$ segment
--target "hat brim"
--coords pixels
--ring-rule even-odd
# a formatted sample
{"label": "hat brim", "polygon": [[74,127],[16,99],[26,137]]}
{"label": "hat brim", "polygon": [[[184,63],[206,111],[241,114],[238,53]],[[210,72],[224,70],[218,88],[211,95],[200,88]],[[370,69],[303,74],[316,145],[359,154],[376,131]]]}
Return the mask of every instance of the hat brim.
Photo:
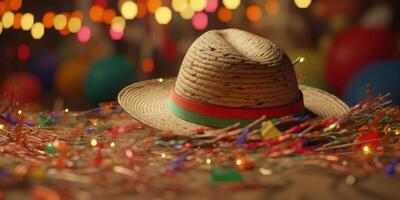
{"label": "hat brim", "polygon": [[[122,108],[124,109],[136,119],[141,122],[155,128],[162,130],[175,132],[176,134],[185,135],[193,134],[195,129],[203,126],[186,121],[174,115],[168,108],[168,102],[170,94],[176,80],[176,78],[169,79],[157,79],[144,81],[132,84],[124,88],[118,95],[118,101]],[[348,112],[349,108],[345,103],[335,96],[329,93],[316,88],[302,85],[298,85],[303,94],[305,108],[320,117],[341,116]]]}

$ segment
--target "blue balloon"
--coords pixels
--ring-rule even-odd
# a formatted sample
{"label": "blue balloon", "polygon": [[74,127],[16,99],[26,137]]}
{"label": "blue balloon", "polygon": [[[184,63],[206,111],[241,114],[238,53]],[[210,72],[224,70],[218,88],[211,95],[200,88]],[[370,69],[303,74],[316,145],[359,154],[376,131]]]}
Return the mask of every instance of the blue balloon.
{"label": "blue balloon", "polygon": [[345,101],[351,106],[356,104],[363,100],[367,97],[366,86],[369,83],[372,87],[373,94],[376,95],[388,93],[392,93],[392,99],[394,104],[400,104],[400,82],[399,84],[400,76],[400,61],[390,60],[384,60],[386,61],[381,61],[371,64],[362,70],[357,74],[353,78],[350,82],[347,88],[345,95]]}
{"label": "blue balloon", "polygon": [[27,62],[27,69],[39,79],[44,87],[47,89],[51,89],[53,87],[53,83],[55,72],[56,72],[59,65],[59,60],[58,56],[54,53],[45,51],[46,52],[42,52],[32,55]]}

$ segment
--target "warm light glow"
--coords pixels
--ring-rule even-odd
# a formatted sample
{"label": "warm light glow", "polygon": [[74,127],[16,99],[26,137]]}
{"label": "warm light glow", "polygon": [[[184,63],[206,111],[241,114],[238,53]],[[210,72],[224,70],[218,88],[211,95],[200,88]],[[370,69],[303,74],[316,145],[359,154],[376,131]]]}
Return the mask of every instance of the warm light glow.
{"label": "warm light glow", "polygon": [[60,35],[66,36],[66,35],[70,34],[70,32],[67,26],[65,27],[61,30],[59,30]]}
{"label": "warm light glow", "polygon": [[206,160],[206,164],[210,165],[212,161],[210,160],[212,159],[208,158]]}
{"label": "warm light glow", "polygon": [[188,20],[192,18],[195,12],[191,8],[189,5],[186,5],[182,11],[180,13],[181,17],[184,19]]}
{"label": "warm light glow", "polygon": [[244,162],[240,159],[237,159],[236,161],[236,165],[240,165]]}
{"label": "warm light glow", "polygon": [[90,28],[86,26],[82,26],[78,33],[77,32],[77,36],[78,40],[82,43],[85,43],[89,41],[91,37],[91,32]]}
{"label": "warm light glow", "polygon": [[67,17],[63,14],[57,14],[54,18],[54,23],[53,21],[54,27],[57,30],[61,30],[65,28],[67,24]]}
{"label": "warm light glow", "polygon": [[260,20],[262,16],[261,8],[259,6],[255,5],[250,5],[252,6],[247,7],[246,11],[246,15],[249,21],[256,22]]}
{"label": "warm light glow", "polygon": [[22,114],[22,110],[18,110],[17,114],[18,113],[20,116]]}
{"label": "warm light glow", "polygon": [[311,5],[312,1],[313,0],[294,0],[295,5],[299,8],[307,8]]}
{"label": "warm light glow", "polygon": [[157,81],[159,82],[163,82],[165,80],[162,78],[158,78]]}
{"label": "warm light glow", "polygon": [[0,129],[4,129],[4,125],[2,124],[0,124]]}
{"label": "warm light glow", "polygon": [[136,16],[138,12],[138,8],[135,2],[131,1],[126,1],[122,3],[120,11],[121,11],[122,16],[126,19],[132,19]]}
{"label": "warm light glow", "polygon": [[106,9],[103,16],[103,20],[105,24],[111,24],[111,23],[113,19],[116,15],[116,12],[112,9]]}
{"label": "warm light glow", "polygon": [[190,6],[193,10],[199,12],[197,11],[201,11],[206,7],[207,3],[206,0],[189,0],[189,4]]}
{"label": "warm light glow", "polygon": [[115,147],[115,143],[113,142],[111,142],[110,145],[110,147],[113,147],[111,148]]}
{"label": "warm light glow", "polygon": [[23,60],[27,60],[29,58],[30,52],[29,46],[26,44],[21,44],[18,46],[17,53],[18,59]]}
{"label": "warm light glow", "polygon": [[145,3],[140,1],[138,3],[137,1],[138,11],[137,17],[140,18],[141,18],[145,16],[147,12],[147,8]]}
{"label": "warm light glow", "polygon": [[218,7],[218,0],[207,0],[207,4],[205,8],[205,11],[208,12],[212,13],[216,11]]}
{"label": "warm light glow", "polygon": [[16,29],[20,29],[21,27],[21,20],[23,15],[21,14],[23,13],[15,13],[14,18],[13,28]]}
{"label": "warm light glow", "polygon": [[2,17],[2,20],[3,28],[6,29],[10,28],[13,24],[14,22],[14,13],[13,13],[9,11],[8,11],[4,13]]}
{"label": "warm light glow", "polygon": [[54,20],[55,16],[55,13],[53,12],[48,12],[44,14],[42,20],[43,23],[45,28],[51,28],[53,25]]}
{"label": "warm light glow", "polygon": [[71,14],[71,17],[76,17],[80,19],[82,21],[84,16],[82,12],[83,11],[77,10],[75,12],[74,10]]}
{"label": "warm light glow", "polygon": [[8,5],[11,10],[15,11],[20,9],[22,4],[22,0],[10,0],[8,1],[9,5]]}
{"label": "warm light glow", "polygon": [[1,34],[3,30],[3,26],[1,22],[0,23],[0,34]]}
{"label": "warm light glow", "polygon": [[69,31],[73,33],[77,33],[80,29],[82,24],[81,19],[77,17],[73,17],[69,19],[68,23],[68,27]]}
{"label": "warm light glow", "polygon": [[125,28],[126,24],[126,22],[124,18],[120,16],[116,16],[116,18],[115,16],[111,23],[111,29],[115,32],[123,32]]}
{"label": "warm light glow", "polygon": [[240,6],[241,1],[239,0],[223,0],[223,4],[226,8],[230,9],[234,9],[238,8],[239,4]]}
{"label": "warm light glow", "polygon": [[278,13],[280,9],[280,5],[278,1],[279,0],[267,0],[265,6],[266,11],[268,15],[273,16],[277,14],[278,14]]}
{"label": "warm light glow", "polygon": [[187,0],[172,0],[172,7],[174,11],[178,12],[182,12],[188,4]]}
{"label": "warm light glow", "polygon": [[104,10],[104,8],[98,5],[94,5],[90,7],[89,12],[89,16],[92,21],[97,22],[102,22],[103,18]]}
{"label": "warm light glow", "polygon": [[6,7],[4,2],[2,1],[0,1],[0,15],[4,13],[6,11]]}
{"label": "warm light glow", "polygon": [[162,158],[166,158],[166,154],[164,153],[162,153],[161,156]]}
{"label": "warm light glow", "polygon": [[26,13],[22,16],[21,21],[21,26],[22,30],[25,30],[26,31],[31,29],[33,25],[34,21],[34,17],[33,14],[29,13]]}
{"label": "warm light glow", "polygon": [[144,58],[146,59],[143,59],[141,67],[143,72],[146,73],[150,73],[154,71],[154,63],[153,59],[149,58]]}
{"label": "warm light glow", "polygon": [[160,24],[167,24],[171,21],[172,15],[172,14],[171,10],[167,7],[161,7],[157,9],[155,13],[155,17],[156,21]]}
{"label": "warm light glow", "polygon": [[109,30],[109,34],[111,38],[111,39],[116,40],[120,40],[122,39],[124,34],[123,30],[121,31],[115,31],[111,26]]}
{"label": "warm light glow", "polygon": [[45,31],[44,30],[44,26],[41,22],[37,22],[35,23],[34,23],[31,29],[31,34],[34,39],[39,39],[43,37]]}
{"label": "warm light glow", "polygon": [[157,9],[161,7],[162,5],[162,4],[161,0],[148,0],[147,3],[147,7],[150,13],[155,13]]}
{"label": "warm light glow", "polygon": [[206,14],[201,12],[197,13],[196,13],[192,19],[192,25],[193,25],[195,29],[202,30],[206,28],[208,24],[208,18]]}
{"label": "warm light glow", "polygon": [[68,110],[70,109],[66,108],[65,107],[64,112],[68,113],[70,111]]}
{"label": "warm light glow", "polygon": [[368,145],[364,145],[363,147],[363,151],[365,155],[367,155],[371,154],[372,151],[371,150],[369,146]]}
{"label": "warm light glow", "polygon": [[224,7],[221,7],[218,11],[218,18],[221,22],[225,22],[226,23],[230,21],[231,21],[232,17],[232,12],[228,9]]}
{"label": "warm light glow", "polygon": [[93,138],[90,142],[91,146],[96,146],[97,144],[97,140]]}

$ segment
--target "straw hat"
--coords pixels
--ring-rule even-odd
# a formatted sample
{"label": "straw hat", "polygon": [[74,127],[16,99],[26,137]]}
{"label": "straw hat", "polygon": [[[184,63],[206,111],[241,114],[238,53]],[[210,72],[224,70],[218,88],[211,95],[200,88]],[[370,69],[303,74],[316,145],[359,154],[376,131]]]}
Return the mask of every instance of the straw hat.
{"label": "straw hat", "polygon": [[297,80],[292,63],[286,54],[276,44],[262,37],[236,29],[226,29],[208,31],[199,37],[190,47],[183,61],[177,78],[149,80],[133,84],[123,89],[118,96],[118,100],[121,106],[135,118],[140,121],[153,127],[165,130],[171,130],[179,134],[191,134],[196,127],[223,127],[234,123],[238,121],[245,124],[265,115],[269,118],[280,117],[292,114],[300,113],[306,109],[321,117],[340,116],[348,112],[348,106],[335,96],[319,89],[297,84]]}

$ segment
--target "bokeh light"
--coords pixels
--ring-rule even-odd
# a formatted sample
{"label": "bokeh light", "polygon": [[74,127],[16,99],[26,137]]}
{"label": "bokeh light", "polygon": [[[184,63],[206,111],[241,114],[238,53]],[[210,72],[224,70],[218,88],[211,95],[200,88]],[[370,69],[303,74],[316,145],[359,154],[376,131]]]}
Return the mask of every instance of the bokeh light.
{"label": "bokeh light", "polygon": [[2,1],[0,1],[0,15],[4,13],[6,11],[6,7],[4,2]]}
{"label": "bokeh light", "polygon": [[0,34],[1,34],[3,30],[3,26],[1,22],[0,23]]}
{"label": "bokeh light", "polygon": [[69,34],[70,34],[70,32],[68,28],[68,26],[65,26],[63,29],[59,30],[60,35],[65,36]]}
{"label": "bokeh light", "polygon": [[121,40],[123,37],[124,36],[124,32],[122,31],[115,31],[111,26],[109,30],[109,34],[111,38],[111,39],[116,40]]}
{"label": "bokeh light", "polygon": [[15,13],[14,15],[14,19],[13,28],[16,29],[20,29],[21,27],[21,23],[22,13]]}
{"label": "bokeh light", "polygon": [[3,28],[6,29],[10,28],[13,25],[14,21],[14,13],[9,11],[7,11],[3,14],[2,19]]}
{"label": "bokeh light", "polygon": [[155,17],[156,21],[160,24],[167,24],[171,21],[172,17],[172,11],[167,7],[161,7],[157,9],[155,13]]}
{"label": "bokeh light", "polygon": [[81,19],[77,17],[71,17],[68,22],[68,27],[69,31],[73,33],[77,33],[80,30],[82,23]]}
{"label": "bokeh light", "polygon": [[268,15],[272,16],[277,15],[280,9],[280,5],[278,0],[267,0],[265,4],[265,8]]}
{"label": "bokeh light", "polygon": [[226,8],[234,10],[232,9],[234,9],[238,8],[241,2],[240,0],[223,0],[223,4]]}
{"label": "bokeh light", "polygon": [[57,14],[54,18],[53,25],[54,23],[54,28],[57,30],[61,30],[65,28],[67,25],[67,17],[63,14]]}
{"label": "bokeh light", "polygon": [[137,17],[140,18],[144,17],[147,13],[147,8],[146,3],[142,1],[138,1],[137,3],[138,11]]}
{"label": "bokeh light", "polygon": [[78,40],[82,43],[85,43],[89,41],[91,37],[91,31],[89,27],[87,26],[82,26],[80,30],[78,31],[77,36]]}
{"label": "bokeh light", "polygon": [[312,1],[313,0],[294,0],[295,5],[299,8],[307,8],[311,5]]}
{"label": "bokeh light", "polygon": [[92,21],[97,22],[102,22],[103,18],[104,10],[104,8],[98,5],[94,5],[90,7],[89,12],[89,16]]}
{"label": "bokeh light", "polygon": [[15,11],[20,9],[22,4],[22,0],[10,0],[9,3],[9,5],[8,5],[11,10]]}
{"label": "bokeh light", "polygon": [[147,3],[147,7],[150,13],[155,13],[157,9],[161,7],[162,5],[162,1],[160,0],[148,0]]}
{"label": "bokeh light", "polygon": [[115,16],[111,23],[111,30],[112,28],[114,32],[123,32],[125,28],[126,24],[126,22],[124,18],[120,16],[116,16],[116,18]]}
{"label": "bokeh light", "polygon": [[32,28],[34,22],[34,18],[33,14],[29,13],[25,13],[25,15],[24,13],[21,19],[21,26],[22,30],[28,31],[29,30]]}
{"label": "bokeh light", "polygon": [[249,21],[256,22],[260,20],[262,16],[262,12],[260,7],[256,5],[252,5],[246,8],[246,17],[247,17]]}
{"label": "bokeh light", "polygon": [[30,53],[30,49],[28,45],[26,44],[20,44],[17,49],[17,53],[18,59],[23,60],[27,60],[29,57]]}
{"label": "bokeh light", "polygon": [[93,4],[96,5],[100,6],[104,8],[107,6],[108,2],[108,0],[93,0]]}
{"label": "bokeh light", "polygon": [[76,10],[71,13],[71,17],[76,17],[80,19],[82,21],[84,17],[83,12],[79,10]]}
{"label": "bokeh light", "polygon": [[186,5],[182,11],[181,10],[180,14],[182,18],[187,20],[192,19],[193,16],[195,12],[189,5]]}
{"label": "bokeh light", "polygon": [[204,10],[204,8],[205,8],[207,4],[206,0],[189,0],[189,4],[191,8],[195,11],[198,11],[196,12]]}
{"label": "bokeh light", "polygon": [[211,12],[210,13],[216,12],[216,11],[218,7],[218,0],[207,0],[207,4],[205,8],[206,13],[207,12]]}
{"label": "bokeh light", "polygon": [[231,21],[232,17],[232,11],[224,7],[221,7],[218,11],[217,16],[218,14],[218,19],[222,22],[227,23]]}
{"label": "bokeh light", "polygon": [[48,12],[44,14],[42,18],[42,21],[46,29],[47,28],[52,28],[54,23],[55,13],[53,12]]}
{"label": "bokeh light", "polygon": [[39,39],[43,37],[45,29],[44,26],[41,22],[38,22],[34,23],[31,29],[31,34],[34,39]]}
{"label": "bokeh light", "polygon": [[187,0],[172,0],[172,9],[177,12],[182,12],[185,8],[187,6],[188,2]]}
{"label": "bokeh light", "polygon": [[116,12],[112,9],[107,9],[104,11],[103,20],[105,24],[110,24],[111,24],[111,23],[113,19],[116,15]]}
{"label": "bokeh light", "polygon": [[196,13],[193,17],[192,20],[192,24],[195,29],[202,30],[206,28],[208,24],[208,18],[206,14],[202,12],[198,12],[200,13]]}
{"label": "bokeh light", "polygon": [[149,58],[146,58],[142,60],[142,63],[141,68],[144,73],[148,74],[153,72],[154,70],[154,63],[153,59]]}
{"label": "bokeh light", "polygon": [[138,12],[138,8],[135,2],[131,1],[124,1],[121,6],[120,11],[121,11],[121,15],[126,19],[134,19],[136,16]]}

